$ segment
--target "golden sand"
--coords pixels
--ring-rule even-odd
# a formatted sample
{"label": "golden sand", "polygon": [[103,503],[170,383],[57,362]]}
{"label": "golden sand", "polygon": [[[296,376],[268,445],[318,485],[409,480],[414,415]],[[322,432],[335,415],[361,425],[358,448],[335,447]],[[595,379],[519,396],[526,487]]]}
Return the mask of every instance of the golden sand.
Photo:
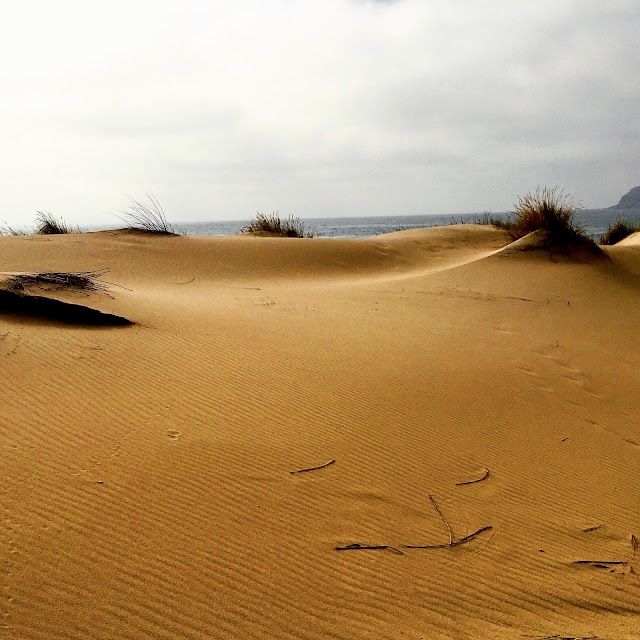
{"label": "golden sand", "polygon": [[13,640],[102,639],[499,639],[531,637],[638,639],[640,623],[640,491],[640,243],[606,247],[606,259],[542,249],[533,244],[508,248],[507,234],[487,226],[466,225],[395,233],[363,240],[232,237],[167,237],[121,232],[0,238],[0,272],[109,270],[110,294],[32,289],[30,294],[71,302],[133,320],[129,327],[71,325],[34,315],[0,313],[1,444],[0,637]]}

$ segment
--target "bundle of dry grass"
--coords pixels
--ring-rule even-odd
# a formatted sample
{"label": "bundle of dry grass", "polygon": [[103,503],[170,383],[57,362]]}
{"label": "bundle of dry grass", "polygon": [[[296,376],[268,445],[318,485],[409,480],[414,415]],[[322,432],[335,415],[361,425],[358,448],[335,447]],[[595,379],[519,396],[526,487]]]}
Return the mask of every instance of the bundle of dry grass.
{"label": "bundle of dry grass", "polygon": [[[58,219],[50,213],[39,212],[37,212],[36,221],[35,233],[40,235],[57,234],[82,233],[82,229],[79,227],[74,227],[66,223],[62,218]],[[15,235],[12,230],[11,235]]]}
{"label": "bundle of dry grass", "polygon": [[[95,292],[110,296],[108,292],[108,283],[99,279],[107,270],[103,269],[94,271],[80,272],[47,272],[18,274],[12,275],[7,279],[9,291],[29,293],[28,289],[33,286],[45,289],[61,289],[79,292]],[[42,285],[49,285],[48,287]]]}
{"label": "bundle of dry grass", "polygon": [[277,213],[273,213],[269,216],[258,212],[254,220],[241,229],[241,233],[249,233],[257,235],[267,236],[303,238],[305,237],[310,238],[314,236],[313,230],[305,230],[304,225],[299,218],[291,216],[285,219],[281,219]]}
{"label": "bundle of dry grass", "polygon": [[121,211],[118,217],[126,223],[128,229],[133,229],[149,233],[171,235],[179,235],[173,225],[168,222],[163,208],[153,194],[147,193],[149,204],[144,203],[136,200],[130,196],[128,196],[130,203],[128,211]]}
{"label": "bundle of dry grass", "polygon": [[640,226],[631,225],[626,219],[618,219],[614,224],[610,224],[606,232],[602,237],[600,244],[605,245],[614,245],[630,235],[636,232],[640,231]]}

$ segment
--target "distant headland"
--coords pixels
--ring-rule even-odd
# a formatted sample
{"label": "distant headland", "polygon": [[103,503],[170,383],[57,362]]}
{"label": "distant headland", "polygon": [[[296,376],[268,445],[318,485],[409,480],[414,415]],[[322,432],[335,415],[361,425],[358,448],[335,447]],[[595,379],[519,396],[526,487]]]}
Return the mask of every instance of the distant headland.
{"label": "distant headland", "polygon": [[624,195],[622,197],[617,205],[614,205],[608,208],[611,209],[640,209],[640,186],[634,187]]}

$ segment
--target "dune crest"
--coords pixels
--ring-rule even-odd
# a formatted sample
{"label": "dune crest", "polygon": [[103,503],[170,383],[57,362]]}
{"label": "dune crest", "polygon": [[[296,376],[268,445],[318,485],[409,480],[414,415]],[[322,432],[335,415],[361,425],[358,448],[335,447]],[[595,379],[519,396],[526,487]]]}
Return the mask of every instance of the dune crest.
{"label": "dune crest", "polygon": [[613,246],[636,246],[640,245],[640,232],[634,232]]}

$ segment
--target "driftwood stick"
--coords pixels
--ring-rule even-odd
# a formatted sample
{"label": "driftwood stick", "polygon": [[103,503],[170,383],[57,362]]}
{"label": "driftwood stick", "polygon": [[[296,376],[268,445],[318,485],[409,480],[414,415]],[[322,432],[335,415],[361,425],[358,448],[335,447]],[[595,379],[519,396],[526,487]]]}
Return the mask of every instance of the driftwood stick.
{"label": "driftwood stick", "polygon": [[454,535],[451,527],[440,509],[435,501],[435,500],[431,494],[429,494],[429,498],[432,504],[437,512],[440,516],[444,523],[447,528],[449,536],[449,545],[447,546],[452,546],[454,539]]}
{"label": "driftwood stick", "polygon": [[337,460],[333,459],[321,465],[307,468],[300,469],[288,472],[291,474],[295,474],[316,470],[321,469],[326,467],[336,462],[336,461]]}
{"label": "driftwood stick", "polygon": [[459,486],[468,485],[480,482],[488,478],[490,473],[489,469],[485,468],[483,475],[479,478],[467,481],[456,483],[455,487],[456,486]]}
{"label": "driftwood stick", "polygon": [[446,543],[431,545],[399,545],[403,548],[418,549],[432,549],[449,548],[461,545],[471,541],[483,532],[494,529],[492,526],[484,526],[476,531],[461,538],[453,539],[450,543]]}
{"label": "driftwood stick", "polygon": [[335,550],[341,551],[348,550],[379,550],[388,549],[393,551],[401,555],[404,555],[404,552],[397,548],[391,545],[364,545],[357,543],[347,545],[343,546],[336,546]]}

